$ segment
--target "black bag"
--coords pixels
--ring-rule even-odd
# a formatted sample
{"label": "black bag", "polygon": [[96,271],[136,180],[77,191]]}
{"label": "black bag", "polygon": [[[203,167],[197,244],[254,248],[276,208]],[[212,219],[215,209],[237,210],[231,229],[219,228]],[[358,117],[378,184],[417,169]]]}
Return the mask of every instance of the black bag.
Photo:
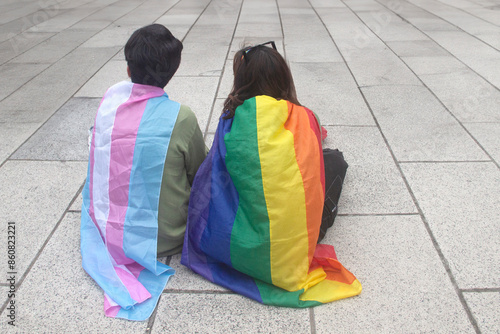
{"label": "black bag", "polygon": [[347,162],[345,161],[342,153],[337,149],[332,150],[332,149],[327,148],[323,150],[325,177],[325,201],[323,210],[322,219],[318,241],[319,242],[323,239],[328,228],[332,226],[338,211],[337,207],[346,173],[348,166]]}

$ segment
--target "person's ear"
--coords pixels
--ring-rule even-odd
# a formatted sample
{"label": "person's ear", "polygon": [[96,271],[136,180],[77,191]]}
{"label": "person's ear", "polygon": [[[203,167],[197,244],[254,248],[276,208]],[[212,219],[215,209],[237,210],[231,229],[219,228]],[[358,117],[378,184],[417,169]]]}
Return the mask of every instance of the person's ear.
{"label": "person's ear", "polygon": [[131,78],[131,72],[129,67],[127,64],[127,73],[129,78]]}

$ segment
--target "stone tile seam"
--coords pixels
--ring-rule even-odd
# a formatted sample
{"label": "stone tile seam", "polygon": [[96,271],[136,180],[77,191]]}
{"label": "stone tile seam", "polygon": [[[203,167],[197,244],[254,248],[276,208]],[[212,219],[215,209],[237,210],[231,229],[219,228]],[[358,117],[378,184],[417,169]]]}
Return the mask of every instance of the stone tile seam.
{"label": "stone tile seam", "polygon": [[[408,2],[426,12],[452,25],[460,30],[466,34],[474,38],[483,43],[496,50],[496,51],[500,51],[500,50],[495,47],[491,45],[487,42],[473,35],[472,34],[453,23],[442,17],[414,3],[410,0],[408,0]],[[487,21],[486,22],[494,26],[497,26]],[[441,1],[436,1],[444,5],[446,4],[439,2]],[[474,16],[470,14],[466,12],[469,15]]]}
{"label": "stone tile seam", "polygon": [[238,295],[237,293],[229,290],[198,290],[192,289],[194,290],[186,289],[166,289],[162,291],[162,294],[189,294],[210,295],[216,295],[220,294],[227,295]]}
{"label": "stone tile seam", "polygon": [[[379,0],[373,0],[375,1],[400,18],[405,22],[412,26],[427,37],[430,40],[434,42],[438,45],[451,56],[461,63],[470,70],[489,84],[495,89],[499,91],[500,91],[500,87],[498,87],[493,84],[483,76],[473,69],[467,64],[457,57],[455,55],[445,48],[439,43],[429,36],[428,34],[417,27],[408,20],[401,15],[393,11],[385,5],[384,4],[379,2]],[[377,34],[375,34],[377,37],[387,45]],[[400,56],[395,53],[401,60],[403,59]],[[373,32],[369,27],[365,25],[368,29]],[[354,13],[354,10],[353,12],[356,16],[358,15]],[[392,49],[390,50],[394,53]],[[402,61],[406,64],[404,60]],[[360,19],[363,22],[362,20]]]}
{"label": "stone tile seam", "polygon": [[309,308],[309,316],[310,328],[311,334],[316,334],[316,326],[315,317],[314,308],[310,307],[312,308]]}
{"label": "stone tile seam", "polygon": [[[61,215],[61,216],[50,233],[49,234],[37,253],[36,254],[27,268],[26,268],[24,273],[16,284],[16,291],[18,291],[27,276],[49,242],[56,231],[60,225],[62,221],[66,216],[70,208],[73,204],[84,187],[85,180],[80,187],[76,194]],[[0,314],[2,314],[11,298],[8,298],[4,304],[0,308]]]}
{"label": "stone tile seam", "polygon": [[434,160],[422,160],[424,161],[414,160],[416,161],[406,160],[398,161],[398,163],[403,164],[409,164],[413,163],[422,164],[440,164],[461,163],[494,163],[495,165],[495,161],[491,159],[492,160],[441,160],[443,161],[438,160],[432,161]]}
{"label": "stone tile seam", "polygon": [[407,212],[405,213],[340,213],[336,216],[343,217],[375,217],[394,216],[417,216],[420,214],[417,212]]}
{"label": "stone tile seam", "polygon": [[[112,5],[120,0],[116,0],[115,2],[111,3],[104,7],[98,9],[92,12],[88,15],[76,22],[70,26],[60,31],[52,32],[47,33],[54,33],[53,35],[44,40],[32,47],[10,59],[3,63],[2,65],[9,62],[18,57],[29,51],[40,44],[59,34],[64,31],[69,29],[83,20],[99,11],[104,9]],[[49,66],[43,70],[38,74],[34,77],[18,88],[19,89],[39,75],[44,72],[69,54],[86,42],[84,41]],[[0,102],[6,98],[14,93],[15,91],[3,98]],[[98,32],[89,37],[89,39],[93,37],[101,31],[96,31]],[[112,21],[110,24],[101,30],[102,31],[112,24]],[[86,5],[82,4],[82,5],[76,8]],[[91,1],[88,3],[97,1]],[[58,16],[58,15],[55,16],[50,19]]]}
{"label": "stone tile seam", "polygon": [[[463,294],[460,290],[451,269],[448,261],[444,255],[437,240],[434,235],[427,220],[409,183],[400,165],[397,160],[393,151],[377,120],[373,111],[361,89],[359,89],[362,96],[379,129],[379,130],[388,149],[413,201],[419,213],[421,219],[435,249],[451,282],[452,285],[461,303],[463,308],[467,315],[470,322],[476,333],[480,333],[480,331],[476,320],[466,302]],[[341,0],[342,2],[359,20],[363,22],[355,12]],[[386,44],[377,34],[375,34],[380,40]],[[369,27],[365,25],[369,30],[373,32]],[[353,79],[357,82],[353,74]],[[349,65],[348,67],[350,71]]]}
{"label": "stone tile seam", "polygon": [[[404,60],[388,45],[386,41],[385,41],[369,27],[365,24],[366,28],[370,30],[395,56],[399,58],[402,63],[407,67],[422,84],[434,97],[441,105],[455,120],[469,136],[483,152],[497,167],[500,171],[500,165],[479,142],[465,126],[458,118],[455,114],[448,109],[448,108],[436,94],[425,83]],[[438,44],[439,45],[456,59],[460,61],[460,60],[451,54],[448,50],[444,48],[438,43],[431,38],[424,32],[419,29],[415,26],[413,24],[409,23],[416,29]],[[481,76],[481,75],[471,69],[469,66],[462,62],[466,66],[472,71],[482,78],[495,88],[500,91],[500,89]],[[357,13],[341,0],[348,9],[364,24],[364,21],[359,17]],[[396,15],[401,16],[389,8],[379,2],[379,0],[374,0],[388,10]]]}
{"label": "stone tile seam", "polygon": [[[86,162],[89,160],[87,159],[82,159],[78,160],[70,159],[72,160],[62,159],[64,160],[56,159],[39,159],[35,158],[31,159],[21,158],[10,158],[9,156],[8,160],[11,161],[16,161],[23,162],[21,161],[28,162],[38,162],[42,161],[53,162],[64,162],[62,163],[69,162]],[[35,132],[36,132],[41,128],[38,128]],[[21,145],[22,146],[24,143]]]}
{"label": "stone tile seam", "polygon": [[358,128],[376,128],[376,125],[360,125],[342,124],[321,124],[322,126],[335,127],[341,127]]}
{"label": "stone tile seam", "polygon": [[496,287],[498,288],[472,288],[462,289],[460,290],[464,293],[485,293],[496,292],[500,292],[500,287]]}
{"label": "stone tile seam", "polygon": [[225,65],[228,59],[234,39],[235,35],[241,15],[242,10],[243,6],[244,0],[241,0],[240,6],[234,27],[230,43],[229,44],[224,62],[219,79],[212,103],[210,113],[208,117],[206,126],[204,132],[204,141],[209,133],[209,129],[214,110],[218,97],[220,86],[221,88],[222,79],[224,75],[226,66]]}
{"label": "stone tile seam", "polygon": [[[46,22],[58,16],[65,14],[73,9],[79,8],[89,3],[94,1],[95,0],[90,0],[86,3],[84,3],[76,7],[67,9],[61,10],[61,13],[55,15],[46,20],[47,21],[40,22],[37,24],[41,24]],[[23,19],[27,18],[29,16],[33,17],[36,13],[41,12],[44,10],[39,8],[32,12],[28,14],[21,17],[19,17],[8,22],[6,22],[0,25],[1,26],[12,22],[16,20]],[[37,25],[33,25],[12,37],[14,37],[35,26]],[[69,1],[69,0],[65,1],[61,3],[65,3]]]}
{"label": "stone tile seam", "polygon": [[283,53],[283,57],[286,61],[287,58],[286,56],[285,39],[285,34],[284,30],[283,23],[282,15],[278,0],[275,0],[275,4],[277,9],[280,25],[282,37],[282,41]]}
{"label": "stone tile seam", "polygon": [[[450,5],[446,3],[444,3],[438,0],[440,3],[447,6],[455,9],[466,13],[483,21],[491,24],[495,26],[500,26],[483,18],[471,13],[466,11],[463,9],[456,7]],[[475,5],[478,5],[474,2],[471,2]]]}

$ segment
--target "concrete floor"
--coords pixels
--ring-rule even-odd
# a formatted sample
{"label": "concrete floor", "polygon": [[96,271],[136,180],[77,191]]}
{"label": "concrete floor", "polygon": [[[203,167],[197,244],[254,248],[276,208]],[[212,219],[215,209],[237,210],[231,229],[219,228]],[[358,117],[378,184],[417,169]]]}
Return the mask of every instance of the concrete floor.
{"label": "concrete floor", "polygon": [[[0,332],[54,333],[191,333],[261,332],[272,333],[500,333],[500,0],[55,0],[1,0],[0,9],[0,234],[7,242],[9,221],[16,224],[16,327],[9,326],[9,294],[7,250],[0,264],[2,274]],[[109,86],[127,77],[122,47],[134,29],[153,22],[165,24],[184,44],[182,66],[166,89],[171,98],[192,107],[210,147],[223,100],[231,88],[233,53],[243,45],[274,40],[291,65],[300,102],[315,111],[330,133],[325,146],[341,149],[350,165],[340,205],[340,215],[324,241],[335,245],[340,261],[358,277],[364,288],[360,296],[309,309],[292,309],[264,306],[211,284],[180,265],[180,255],[163,259],[178,271],[168,284],[152,317],[144,323],[104,317],[102,291],[82,269],[79,248],[80,193],[87,170],[87,134],[101,97]]]}

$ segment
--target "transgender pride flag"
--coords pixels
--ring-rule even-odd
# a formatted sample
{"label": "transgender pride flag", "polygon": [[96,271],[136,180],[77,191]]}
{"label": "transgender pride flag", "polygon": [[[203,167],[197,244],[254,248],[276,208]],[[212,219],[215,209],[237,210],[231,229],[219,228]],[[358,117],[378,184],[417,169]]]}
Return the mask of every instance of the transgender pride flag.
{"label": "transgender pride flag", "polygon": [[161,88],[124,82],[112,86],[106,93],[97,112],[90,152],[87,179],[84,187],[81,223],[81,250],[83,267],[105,292],[104,308],[106,316],[125,318],[131,320],[145,320],[151,315],[169,278],[175,272],[170,267],[157,261],[158,206],[163,169],[173,127],[176,121],[180,106],[177,102],[172,102]]}

